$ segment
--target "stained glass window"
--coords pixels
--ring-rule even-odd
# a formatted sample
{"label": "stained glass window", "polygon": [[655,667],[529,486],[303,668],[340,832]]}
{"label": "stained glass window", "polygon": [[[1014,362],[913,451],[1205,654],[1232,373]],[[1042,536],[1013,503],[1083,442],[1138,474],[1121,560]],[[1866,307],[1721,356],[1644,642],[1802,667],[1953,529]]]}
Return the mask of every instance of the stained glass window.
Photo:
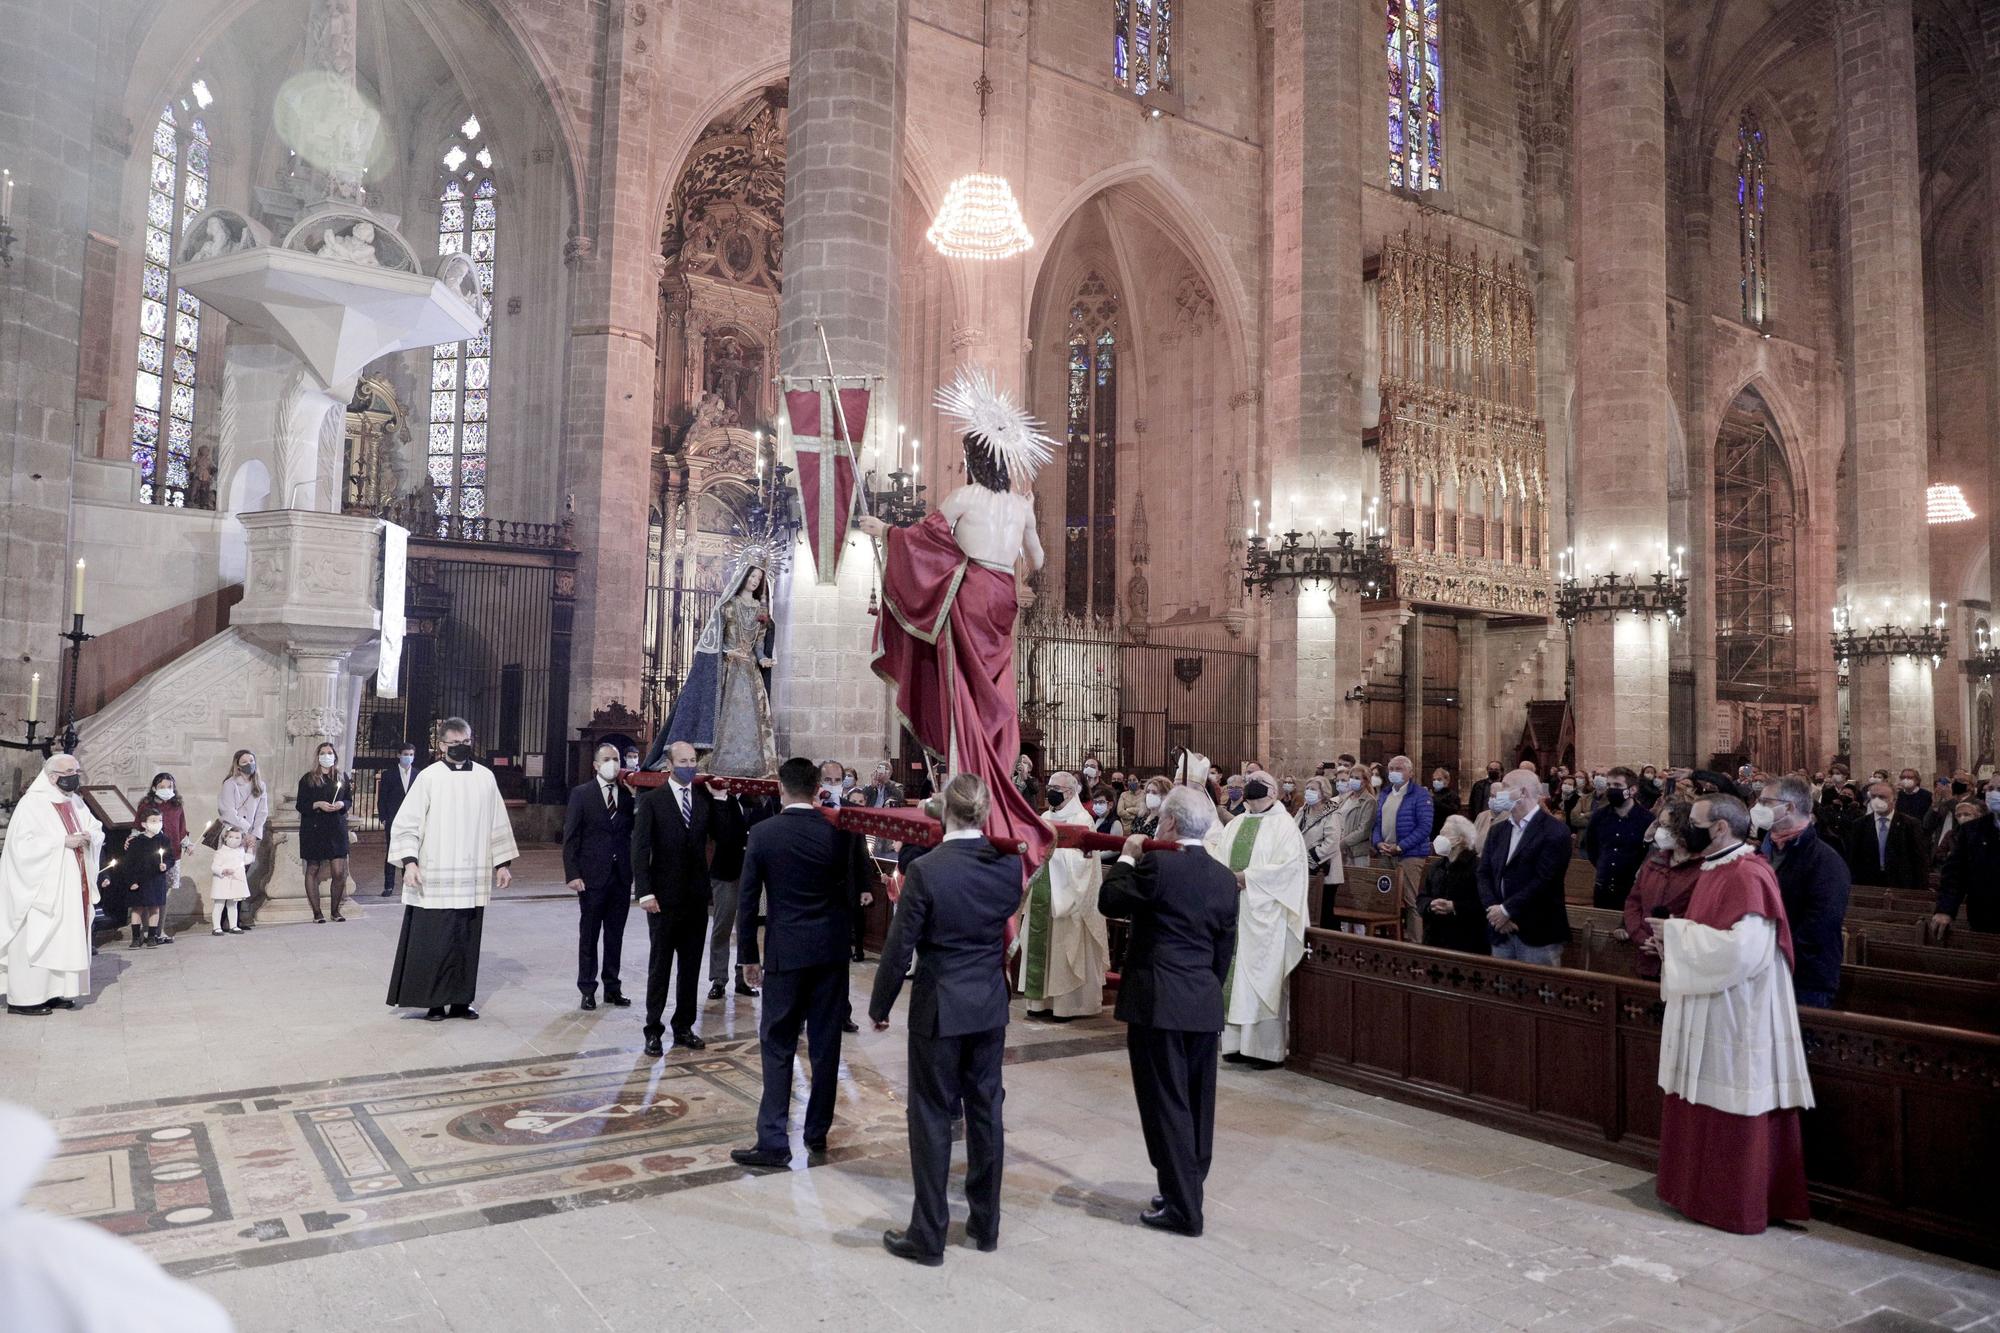
{"label": "stained glass window", "polygon": [[[208,205],[210,138],[201,114],[214,100],[205,82],[196,79],[187,92],[164,105],[151,135],[135,381],[131,457],[141,472],[141,501],[183,508],[188,502],[193,449],[202,308],[199,300],[177,286],[178,256],[186,229]],[[197,496],[198,502],[213,503],[212,496]]]}
{"label": "stained glass window", "polygon": [[1112,0],[1114,12],[1114,77],[1119,86],[1139,96],[1172,90],[1173,82],[1171,29],[1172,23],[1171,0]]}
{"label": "stained glass window", "polygon": [[1386,56],[1388,83],[1388,127],[1389,177],[1391,185],[1420,191],[1441,189],[1443,173],[1442,78],[1440,13],[1442,0],[1386,0]]}
{"label": "stained glass window", "polygon": [[1763,326],[1769,319],[1766,212],[1767,194],[1767,171],[1766,138],[1754,111],[1745,111],[1739,123],[1736,190],[1739,221],[1741,316],[1752,325]]}
{"label": "stained glass window", "polygon": [[1091,272],[1080,285],[1071,310],[1067,345],[1068,367],[1066,410],[1067,435],[1064,546],[1064,605],[1067,615],[1114,615],[1118,586],[1116,544],[1116,443],[1119,301],[1099,275]]}
{"label": "stained glass window", "polygon": [[462,254],[473,258],[486,321],[482,335],[459,343],[433,347],[428,442],[428,473],[441,536],[449,529],[451,516],[470,519],[484,516],[487,479],[486,450],[492,376],[492,301],[497,250],[498,200],[490,148],[478,143],[482,127],[472,115],[440,157],[443,173],[440,194],[439,255]]}

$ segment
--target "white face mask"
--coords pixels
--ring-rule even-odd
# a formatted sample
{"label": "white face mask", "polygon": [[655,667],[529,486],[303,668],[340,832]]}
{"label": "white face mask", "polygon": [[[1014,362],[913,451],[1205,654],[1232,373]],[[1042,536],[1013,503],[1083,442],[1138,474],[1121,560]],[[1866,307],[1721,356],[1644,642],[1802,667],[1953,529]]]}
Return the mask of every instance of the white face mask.
{"label": "white face mask", "polygon": [[1303,802],[1309,806],[1319,804],[1322,798],[1321,793],[1317,788],[1308,788],[1303,795]]}
{"label": "white face mask", "polygon": [[175,790],[171,784],[160,784],[153,789],[154,795],[161,800],[171,800]]}
{"label": "white face mask", "polygon": [[1653,835],[1653,841],[1656,847],[1664,851],[1672,851],[1677,845],[1674,835],[1668,828],[1662,826],[1655,829]]}
{"label": "white face mask", "polygon": [[1915,790],[1918,784],[1915,779],[1906,778],[1901,780],[1900,784],[1903,790],[1908,791]]}
{"label": "white face mask", "polygon": [[1295,784],[1288,782],[1283,784],[1283,790],[1284,794],[1289,795],[1293,794],[1295,790]]}
{"label": "white face mask", "polygon": [[1147,792],[1144,799],[1146,808],[1150,811],[1157,811],[1161,807],[1163,800],[1162,796],[1156,792]]}
{"label": "white face mask", "polygon": [[1440,792],[1445,791],[1449,783],[1443,779],[1435,779],[1432,784],[1433,789]]}
{"label": "white face mask", "polygon": [[619,760],[607,759],[599,762],[597,769],[599,776],[607,782],[615,779],[620,770]]}
{"label": "white face mask", "polygon": [[1371,774],[1367,782],[1371,788],[1380,788],[1383,779],[1378,775]]}
{"label": "white face mask", "polygon": [[1355,793],[1360,789],[1361,783],[1355,779],[1350,778],[1342,780],[1339,784],[1339,789],[1342,793],[1349,794]]}
{"label": "white face mask", "polygon": [[329,754],[322,753],[317,758],[318,765],[323,769],[330,769],[335,766],[336,756]]}
{"label": "white face mask", "polygon": [[1441,834],[1433,840],[1433,849],[1435,854],[1441,857],[1450,857],[1453,841],[1447,836]]}
{"label": "white face mask", "polygon": [[1393,786],[1401,787],[1407,783],[1408,777],[1405,773],[1399,770],[1390,770],[1388,774],[1388,779]]}
{"label": "white face mask", "polygon": [[163,827],[162,821],[156,819],[146,821],[142,826],[142,830],[147,837],[158,836]]}
{"label": "white face mask", "polygon": [[1083,775],[1088,779],[1095,780],[1099,773],[1099,769],[1093,766],[1086,766],[1083,770]]}
{"label": "white face mask", "polygon": [[1575,789],[1573,784],[1568,783],[1564,783],[1561,788],[1561,793],[1566,796],[1574,794]]}
{"label": "white face mask", "polygon": [[1608,785],[1608,777],[1601,775],[1592,777],[1592,783],[1593,789],[1600,792],[1605,790]]}
{"label": "white face mask", "polygon": [[1759,804],[1752,807],[1749,812],[1750,820],[1753,827],[1762,830],[1769,830],[1774,826],[1776,813],[1775,809],[1767,805]]}
{"label": "white face mask", "polygon": [[1101,800],[1093,803],[1092,809],[1094,814],[1099,818],[1103,818],[1108,812],[1109,807],[1107,803]]}
{"label": "white face mask", "polygon": [[1890,807],[1889,801],[1882,797],[1874,797],[1869,800],[1868,807],[1870,811],[1879,816],[1887,813]]}
{"label": "white face mask", "polygon": [[1510,813],[1515,807],[1516,799],[1511,791],[1502,790],[1492,793],[1489,797],[1489,807],[1494,813],[1504,815]]}
{"label": "white face mask", "polygon": [[413,767],[414,761],[414,754],[403,754],[398,756],[398,763],[400,767],[407,768]]}

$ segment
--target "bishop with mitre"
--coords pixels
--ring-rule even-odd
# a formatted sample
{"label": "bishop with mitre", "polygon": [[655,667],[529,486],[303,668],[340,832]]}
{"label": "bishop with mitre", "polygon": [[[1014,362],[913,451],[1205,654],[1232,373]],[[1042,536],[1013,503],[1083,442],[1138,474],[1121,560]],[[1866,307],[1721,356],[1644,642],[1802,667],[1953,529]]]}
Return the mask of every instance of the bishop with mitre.
{"label": "bishop with mitre", "polygon": [[75,999],[88,993],[91,958],[91,931],[104,830],[81,799],[82,769],[74,755],[60,754],[51,757],[15,808],[0,850],[0,991],[4,991],[10,1015],[43,1016],[58,1008],[73,1009]]}
{"label": "bishop with mitre", "polygon": [[1231,975],[1225,986],[1225,1025],[1220,1046],[1225,1061],[1273,1069],[1283,1062],[1287,1047],[1288,977],[1303,957],[1308,905],[1307,859],[1303,838],[1289,813],[1275,801],[1274,779],[1256,771],[1245,782],[1245,813],[1226,825],[1218,824],[1205,838],[1207,853],[1235,873],[1240,889],[1238,938]]}

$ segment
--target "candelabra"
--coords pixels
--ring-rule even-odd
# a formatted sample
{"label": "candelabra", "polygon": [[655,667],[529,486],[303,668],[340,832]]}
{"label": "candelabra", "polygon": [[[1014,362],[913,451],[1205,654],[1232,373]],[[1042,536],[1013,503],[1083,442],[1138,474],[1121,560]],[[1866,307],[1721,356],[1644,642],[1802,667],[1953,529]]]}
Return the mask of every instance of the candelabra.
{"label": "candelabra", "polygon": [[[888,487],[882,489],[868,488],[866,508],[870,514],[893,527],[910,527],[921,521],[929,511],[924,496],[928,488],[917,483],[915,473],[897,469],[887,474]],[[872,482],[876,475],[871,471],[869,477]]]}
{"label": "candelabra", "polygon": [[45,758],[51,757],[59,746],[63,753],[74,753],[78,743],[75,704],[83,644],[96,637],[84,631],[84,617],[80,611],[72,614],[71,629],[59,636],[69,642],[67,674],[63,684],[61,733],[38,738],[40,723],[38,713],[40,674],[35,672],[31,680],[29,713],[24,740],[0,739],[0,748],[40,753]]}
{"label": "candelabra", "polygon": [[1687,611],[1688,579],[1678,567],[1670,571],[1656,571],[1643,580],[1637,573],[1618,574],[1609,572],[1582,578],[1571,575],[1563,577],[1557,586],[1555,603],[1558,618],[1567,626],[1599,614],[1612,617],[1625,612],[1649,616],[1664,615],[1676,626]]}
{"label": "candelabra", "polygon": [[[1839,663],[1901,657],[1928,659],[1934,670],[1941,665],[1949,650],[1949,632],[1942,617],[1917,627],[1887,623],[1865,631],[1856,627],[1850,611],[1837,607],[1834,611],[1834,628],[1830,636],[1834,659]],[[1991,648],[1983,648],[1982,653],[1991,654]]]}
{"label": "candelabra", "polygon": [[792,549],[803,523],[797,492],[789,480],[792,469],[780,462],[767,469],[760,458],[754,497],[744,510],[743,522],[737,533],[747,545],[761,547],[770,553],[772,576],[784,573],[789,567]]}
{"label": "candelabra", "polygon": [[1389,587],[1391,571],[1387,534],[1371,530],[1358,538],[1352,531],[1302,533],[1294,529],[1268,540],[1253,528],[1249,535],[1243,580],[1246,589],[1270,596],[1281,586],[1328,587],[1342,582],[1354,585],[1369,595],[1377,595]]}
{"label": "candelabra", "polygon": [[1977,632],[1975,653],[1964,660],[1963,666],[1967,675],[1976,678],[2000,676],[2000,644],[1996,644],[1990,632],[1982,628]]}

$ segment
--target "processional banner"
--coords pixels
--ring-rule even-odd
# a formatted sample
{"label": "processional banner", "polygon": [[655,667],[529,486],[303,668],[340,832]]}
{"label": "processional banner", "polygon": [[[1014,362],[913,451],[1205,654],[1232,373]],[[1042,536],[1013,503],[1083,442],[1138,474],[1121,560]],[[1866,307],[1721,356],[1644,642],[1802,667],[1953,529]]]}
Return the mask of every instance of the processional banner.
{"label": "processional banner", "polygon": [[817,377],[805,381],[787,380],[785,399],[806,533],[816,569],[816,581],[823,585],[835,584],[849,526],[858,512],[859,484],[857,460],[866,437],[868,412],[876,376],[852,381],[868,387],[836,387],[832,379]]}

